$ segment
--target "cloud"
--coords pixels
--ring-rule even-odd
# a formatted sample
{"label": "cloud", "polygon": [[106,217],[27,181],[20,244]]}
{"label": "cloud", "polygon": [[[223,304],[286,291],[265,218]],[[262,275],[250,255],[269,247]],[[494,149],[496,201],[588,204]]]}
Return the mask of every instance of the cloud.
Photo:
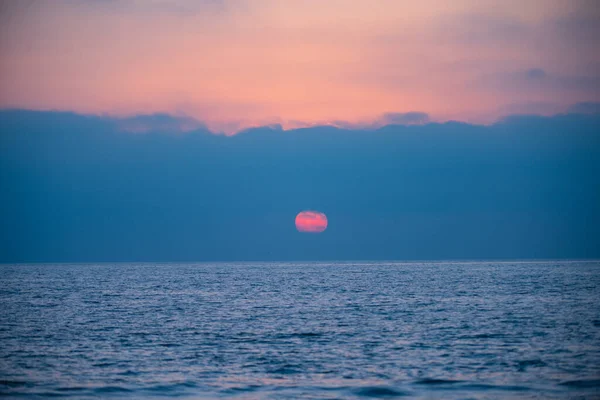
{"label": "cloud", "polygon": [[586,75],[567,75],[553,74],[548,72],[544,69],[537,67],[527,69],[507,72],[501,72],[493,74],[485,74],[479,78],[478,85],[489,90],[497,90],[513,92],[518,92],[522,94],[526,94],[538,91],[553,92],[558,95],[570,92],[583,93],[594,96],[600,93],[600,74]]}
{"label": "cloud", "polygon": [[569,113],[582,114],[600,114],[600,102],[583,102],[572,105],[568,110]]}
{"label": "cloud", "polygon": [[512,103],[502,106],[500,110],[503,115],[512,114],[523,114],[546,115],[553,115],[558,114],[564,111],[565,107],[559,103],[544,101],[539,102],[532,101],[528,102],[524,102]]}
{"label": "cloud", "polygon": [[485,47],[492,46],[498,53],[504,49],[517,49],[539,54],[547,54],[560,49],[560,51],[568,50],[570,55],[578,52],[577,57],[588,57],[579,51],[595,49],[600,36],[600,15],[596,2],[573,1],[569,10],[559,8],[547,7],[544,14],[539,11],[541,7],[547,6],[547,2],[536,6],[532,2],[535,18],[531,18],[524,9],[517,13],[507,5],[508,9],[504,11],[485,9],[480,12],[455,13],[441,16],[438,25],[445,41],[464,45]]}
{"label": "cloud", "polygon": [[378,124],[383,125],[397,124],[400,125],[418,125],[428,123],[430,120],[428,113],[418,112],[408,112],[406,113],[386,113],[379,119]]}
{"label": "cloud", "polygon": [[539,68],[531,68],[533,69],[526,70],[524,74],[524,75],[527,79],[536,81],[538,80],[542,80],[547,77],[547,74],[543,69]]}
{"label": "cloud", "polygon": [[[125,134],[118,128],[122,120],[69,113],[20,111],[0,111],[0,190],[3,195],[0,216],[0,262],[67,261],[128,261],[361,259],[520,258],[600,257],[600,195],[598,188],[600,137],[600,117],[592,114],[569,114],[550,117],[523,116],[509,118],[489,126],[455,123],[430,123],[419,125],[389,125],[376,130],[315,127],[290,130],[268,128],[252,129],[233,136],[209,135],[197,130],[185,135],[159,134],[160,129],[171,130],[176,117],[156,115],[129,118],[157,127],[153,134]],[[318,210],[326,214],[330,225],[322,235],[301,235],[295,230],[294,217],[302,210]],[[394,116],[391,121],[410,122],[423,119]]]}
{"label": "cloud", "polygon": [[174,117],[168,114],[159,113],[148,115],[141,115],[125,118],[114,119],[114,122],[120,130],[132,133],[154,133],[158,132],[165,133],[184,133],[194,131],[203,131],[208,132],[206,125],[190,117]]}
{"label": "cloud", "polygon": [[59,0],[69,6],[92,7],[96,9],[101,8],[106,10],[135,12],[139,11],[146,12],[158,12],[160,13],[184,15],[194,14],[201,11],[223,11],[234,3],[241,3],[241,0]]}
{"label": "cloud", "polygon": [[483,46],[511,46],[523,39],[531,36],[533,30],[532,26],[517,19],[509,16],[482,12],[483,13],[469,13],[445,16],[440,22],[439,29],[444,32],[443,38],[447,41],[452,41],[464,44]]}
{"label": "cloud", "polygon": [[600,38],[600,14],[598,11],[597,3],[593,6],[587,6],[567,15],[562,15],[547,22],[545,28],[553,40],[556,40],[558,45],[565,48],[570,47],[572,51],[587,51],[595,49]]}
{"label": "cloud", "polygon": [[421,125],[430,122],[430,118],[429,114],[422,112],[407,112],[403,113],[399,112],[390,112],[382,114],[382,115],[371,120],[355,122],[341,121],[331,121],[321,124],[324,125],[330,125],[347,129],[376,129],[388,125]]}

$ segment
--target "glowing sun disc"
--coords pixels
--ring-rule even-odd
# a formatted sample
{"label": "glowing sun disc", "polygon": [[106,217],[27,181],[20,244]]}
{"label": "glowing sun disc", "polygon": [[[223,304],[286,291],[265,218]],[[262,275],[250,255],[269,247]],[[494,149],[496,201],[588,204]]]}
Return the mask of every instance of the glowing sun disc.
{"label": "glowing sun disc", "polygon": [[296,217],[295,220],[296,229],[300,232],[317,233],[324,232],[328,225],[328,221],[325,214],[317,211],[311,211],[308,210],[300,212]]}

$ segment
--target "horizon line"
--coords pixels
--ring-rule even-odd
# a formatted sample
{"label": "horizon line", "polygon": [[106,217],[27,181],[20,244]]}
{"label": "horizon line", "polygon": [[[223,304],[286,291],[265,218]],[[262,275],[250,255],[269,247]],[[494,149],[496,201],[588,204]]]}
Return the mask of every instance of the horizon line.
{"label": "horizon line", "polygon": [[298,263],[385,263],[408,264],[424,263],[443,264],[470,263],[484,263],[488,262],[501,263],[520,263],[524,264],[531,263],[547,262],[588,263],[600,262],[599,258],[518,258],[514,259],[506,258],[498,258],[472,259],[469,258],[465,259],[410,259],[402,260],[374,259],[370,260],[350,259],[346,260],[342,259],[322,260],[220,260],[210,261],[206,260],[200,261],[100,261],[96,262],[92,261],[83,261],[55,262],[51,261],[39,262],[0,262],[0,266],[39,265],[49,265],[53,264],[66,265],[118,264],[217,264],[240,263],[250,264],[259,263],[285,263],[289,264]]}

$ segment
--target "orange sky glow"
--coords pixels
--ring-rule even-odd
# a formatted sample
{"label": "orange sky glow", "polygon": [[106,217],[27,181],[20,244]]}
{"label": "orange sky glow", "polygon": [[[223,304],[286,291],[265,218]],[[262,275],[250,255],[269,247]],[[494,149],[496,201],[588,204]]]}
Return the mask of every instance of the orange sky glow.
{"label": "orange sky glow", "polygon": [[233,133],[250,126],[280,124],[286,128],[324,124],[364,124],[393,122],[393,115],[411,112],[427,113],[432,121],[457,120],[486,124],[512,112],[548,114],[565,111],[572,103],[600,100],[600,52],[595,51],[599,39],[598,10],[591,1],[544,0],[518,1],[459,0],[455,1],[341,0],[320,1],[314,0],[130,0],[112,1],[90,0],[26,0],[0,6],[0,108],[48,109],[123,116],[161,112],[190,117],[207,124],[214,131]]}

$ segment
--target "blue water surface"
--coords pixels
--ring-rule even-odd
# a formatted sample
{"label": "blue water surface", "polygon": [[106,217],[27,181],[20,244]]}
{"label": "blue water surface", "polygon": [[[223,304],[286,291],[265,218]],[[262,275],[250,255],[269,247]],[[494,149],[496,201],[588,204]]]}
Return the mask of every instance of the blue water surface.
{"label": "blue water surface", "polygon": [[124,264],[76,264],[0,265],[0,395],[17,398],[131,398],[334,399],[407,397],[429,399],[600,398],[600,262],[461,262],[411,263],[384,262]]}

